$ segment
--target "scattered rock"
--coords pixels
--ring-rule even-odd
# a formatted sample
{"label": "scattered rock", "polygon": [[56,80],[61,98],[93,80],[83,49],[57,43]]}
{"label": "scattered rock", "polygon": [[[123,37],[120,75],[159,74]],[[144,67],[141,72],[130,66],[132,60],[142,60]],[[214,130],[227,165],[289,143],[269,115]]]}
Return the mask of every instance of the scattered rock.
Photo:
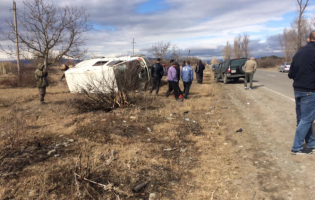
{"label": "scattered rock", "polygon": [[185,118],[185,121],[190,121],[190,119],[189,118]]}
{"label": "scattered rock", "polygon": [[211,115],[213,113],[210,112],[208,112],[204,114],[208,115]]}
{"label": "scattered rock", "polygon": [[224,106],[220,108],[224,109],[227,109],[229,107],[226,106]]}
{"label": "scattered rock", "polygon": [[74,139],[69,139],[68,142],[72,143],[73,141],[74,143]]}
{"label": "scattered rock", "polygon": [[180,151],[181,152],[183,153],[187,151],[187,149],[185,148],[181,148]]}
{"label": "scattered rock", "polygon": [[66,146],[63,144],[58,144],[54,147],[59,148],[64,148]]}
{"label": "scattered rock", "polygon": [[151,130],[148,126],[147,129],[150,133],[151,131]]}
{"label": "scattered rock", "polygon": [[55,154],[54,157],[60,157],[60,154]]}
{"label": "scattered rock", "polygon": [[150,193],[149,196],[149,200],[158,200],[158,196],[154,193]]}
{"label": "scattered rock", "polygon": [[242,182],[242,180],[238,179],[234,179],[233,182],[234,185],[240,185]]}

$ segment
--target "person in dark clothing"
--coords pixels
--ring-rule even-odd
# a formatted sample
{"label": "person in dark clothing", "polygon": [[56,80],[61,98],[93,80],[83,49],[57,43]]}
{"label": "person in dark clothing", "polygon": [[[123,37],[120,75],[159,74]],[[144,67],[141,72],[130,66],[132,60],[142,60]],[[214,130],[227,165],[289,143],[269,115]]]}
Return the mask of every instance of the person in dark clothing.
{"label": "person in dark clothing", "polygon": [[173,62],[171,67],[170,68],[168,72],[168,79],[167,79],[169,83],[169,93],[173,91],[174,90],[175,99],[178,101],[182,101],[183,99],[183,95],[178,85],[178,81],[176,67],[179,67],[179,64],[177,62]]}
{"label": "person in dark clothing", "polygon": [[[297,52],[293,58],[290,69],[288,74],[289,78],[294,80],[293,85],[296,105],[297,125],[293,146],[291,150],[291,154],[295,155],[300,154],[307,154],[312,153],[313,149],[315,149],[315,138],[313,132],[312,124],[315,119],[315,55],[315,30],[309,36],[307,45],[303,47]],[[303,148],[304,140],[307,148]]]}
{"label": "person in dark clothing", "polygon": [[156,95],[158,95],[161,79],[162,79],[164,72],[163,66],[160,64],[161,60],[162,59],[158,58],[155,64],[152,66],[151,71],[152,83],[152,87],[150,93],[152,93],[152,92],[156,87]]}
{"label": "person in dark clothing", "polygon": [[201,60],[200,59],[199,63],[196,63],[196,67],[195,71],[196,73],[197,83],[202,84],[203,80],[203,72],[205,69],[205,67]]}

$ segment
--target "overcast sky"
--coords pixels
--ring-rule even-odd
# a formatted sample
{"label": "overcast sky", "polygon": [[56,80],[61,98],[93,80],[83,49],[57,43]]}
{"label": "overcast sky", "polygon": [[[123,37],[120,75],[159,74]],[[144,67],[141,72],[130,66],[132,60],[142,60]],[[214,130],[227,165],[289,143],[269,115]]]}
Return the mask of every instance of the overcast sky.
{"label": "overcast sky", "polygon": [[[192,54],[203,59],[210,59],[215,56],[221,57],[221,51],[227,40],[233,43],[234,37],[239,34],[245,32],[249,34],[251,41],[250,45],[251,51],[251,56],[258,57],[269,55],[275,55],[282,56],[278,42],[278,34],[282,32],[283,28],[290,27],[290,23],[297,14],[296,0],[265,0],[261,1],[251,0],[71,0],[46,0],[60,6],[66,5],[83,6],[90,15],[90,24],[94,27],[87,35],[88,40],[86,42],[88,49],[88,55],[93,54],[97,56],[105,56],[132,53],[132,39],[135,38],[135,53],[151,56],[149,50],[155,43],[162,42],[170,42],[177,45],[182,51],[182,56],[187,56],[190,49]],[[13,16],[13,12],[8,10],[12,8],[12,0],[1,0],[0,9],[0,28],[5,28],[5,20]],[[315,6],[311,4],[305,16],[311,16],[315,11]],[[16,0],[18,10],[23,10],[23,0]],[[7,59],[4,54],[0,52],[0,59]],[[2,45],[6,41],[1,41]]]}

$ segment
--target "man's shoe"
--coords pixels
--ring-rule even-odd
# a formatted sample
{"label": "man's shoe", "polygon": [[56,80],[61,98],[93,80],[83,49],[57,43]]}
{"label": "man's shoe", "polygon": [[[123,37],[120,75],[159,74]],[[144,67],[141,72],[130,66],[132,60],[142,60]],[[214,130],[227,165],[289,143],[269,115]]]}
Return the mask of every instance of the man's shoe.
{"label": "man's shoe", "polygon": [[307,148],[309,149],[313,152],[315,152],[315,148]]}
{"label": "man's shoe", "polygon": [[181,102],[184,100],[182,98],[178,98],[177,100],[176,98],[176,101]]}
{"label": "man's shoe", "polygon": [[245,90],[247,90],[247,87],[244,87]]}
{"label": "man's shoe", "polygon": [[297,151],[291,150],[291,154],[294,155],[299,155],[308,154],[312,154],[312,149],[310,149],[306,148],[308,149],[303,149],[299,151]]}
{"label": "man's shoe", "polygon": [[251,88],[250,86],[250,90],[253,90],[252,86]]}

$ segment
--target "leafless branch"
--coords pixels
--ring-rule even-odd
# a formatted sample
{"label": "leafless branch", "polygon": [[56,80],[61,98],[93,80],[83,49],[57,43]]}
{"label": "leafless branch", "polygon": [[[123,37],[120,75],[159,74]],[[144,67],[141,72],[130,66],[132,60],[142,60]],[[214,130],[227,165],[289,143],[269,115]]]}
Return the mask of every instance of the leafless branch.
{"label": "leafless branch", "polygon": [[[43,0],[24,0],[24,9],[17,13],[17,17],[19,29],[18,37],[19,39],[20,52],[23,58],[36,58],[43,59],[46,65],[49,63],[54,63],[60,60],[64,56],[75,58],[80,58],[86,53],[86,49],[81,48],[85,43],[84,33],[90,29],[88,22],[88,16],[83,8],[65,6],[63,7],[58,7],[51,3],[47,3]],[[15,44],[14,29],[14,24],[12,19],[6,23],[9,30],[6,32],[2,33],[5,37],[5,38]]]}

